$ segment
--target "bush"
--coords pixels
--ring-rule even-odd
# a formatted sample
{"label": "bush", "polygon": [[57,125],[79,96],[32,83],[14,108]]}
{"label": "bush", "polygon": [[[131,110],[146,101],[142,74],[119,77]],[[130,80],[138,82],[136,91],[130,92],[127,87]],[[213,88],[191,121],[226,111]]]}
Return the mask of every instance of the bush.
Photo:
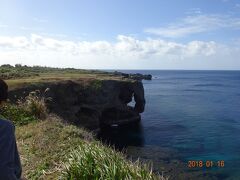
{"label": "bush", "polygon": [[0,116],[1,114],[2,118],[10,120],[16,125],[25,125],[29,123],[30,122],[34,121],[36,118],[30,113],[23,108],[19,106],[7,103],[2,108],[1,106],[0,112]]}
{"label": "bush", "polygon": [[33,91],[29,93],[29,94],[25,99],[21,100],[18,101],[19,106],[20,106],[33,115],[37,118],[41,119],[45,119],[48,113],[48,109],[46,103],[49,99],[50,100],[52,99],[50,97],[46,98],[45,95],[45,94],[49,89],[48,87],[44,92],[44,93],[42,93],[38,90]]}
{"label": "bush", "polygon": [[47,100],[51,100],[51,98],[45,98],[45,93],[50,89],[46,89],[44,93],[42,93],[38,90],[32,92],[24,99],[18,100],[18,104],[13,104],[7,103],[3,106],[1,107],[0,112],[0,117],[10,120],[16,125],[25,125],[32,121],[33,121],[37,119],[44,119],[48,116],[48,111],[46,103]]}

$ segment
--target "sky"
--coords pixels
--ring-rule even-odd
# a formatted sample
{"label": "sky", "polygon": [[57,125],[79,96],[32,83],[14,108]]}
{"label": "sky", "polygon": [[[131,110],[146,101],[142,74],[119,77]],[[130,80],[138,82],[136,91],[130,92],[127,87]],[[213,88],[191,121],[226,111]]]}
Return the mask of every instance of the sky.
{"label": "sky", "polygon": [[36,65],[56,67],[68,67],[90,69],[174,69],[197,70],[240,70],[240,0],[118,0],[15,0],[0,0],[0,64],[9,64]]}

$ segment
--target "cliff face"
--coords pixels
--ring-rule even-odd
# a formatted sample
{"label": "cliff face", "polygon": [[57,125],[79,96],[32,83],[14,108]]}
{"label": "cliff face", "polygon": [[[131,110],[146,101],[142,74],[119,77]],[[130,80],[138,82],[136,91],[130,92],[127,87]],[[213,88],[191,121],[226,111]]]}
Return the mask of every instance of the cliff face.
{"label": "cliff face", "polygon": [[[81,81],[69,81],[59,81],[30,85],[10,91],[9,94],[10,100],[15,101],[20,97],[24,97],[30,92],[34,90],[39,90],[43,92],[46,88],[50,88],[46,95],[47,97],[51,97],[52,101],[47,102],[51,112],[55,113],[67,121],[69,121],[91,129],[95,129],[105,125],[122,124],[140,121],[140,115],[144,110],[145,103],[144,92],[142,82],[137,81],[105,80],[91,80],[87,82]],[[133,99],[135,100],[135,107],[127,106]]]}

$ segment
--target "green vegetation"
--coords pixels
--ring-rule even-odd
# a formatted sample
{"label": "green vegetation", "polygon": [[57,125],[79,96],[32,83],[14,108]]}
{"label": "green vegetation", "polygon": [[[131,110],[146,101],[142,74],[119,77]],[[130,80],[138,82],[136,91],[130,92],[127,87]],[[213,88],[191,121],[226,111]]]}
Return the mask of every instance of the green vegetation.
{"label": "green vegetation", "polygon": [[142,179],[146,180],[151,179],[166,179],[161,176],[157,176],[152,173],[149,167],[138,162],[134,163],[126,159],[122,153],[116,151],[110,147],[108,147],[95,140],[91,133],[81,128],[72,125],[66,124],[59,118],[53,115],[46,116],[45,120],[38,120],[43,117],[39,115],[39,112],[46,114],[45,104],[46,100],[42,94],[35,91],[35,93],[30,93],[30,95],[18,105],[6,104],[1,110],[1,115],[8,119],[13,120],[16,126],[16,137],[23,167],[23,177],[29,179],[67,179],[71,180],[80,179]]}
{"label": "green vegetation", "polygon": [[88,70],[69,68],[53,68],[49,67],[33,66],[34,67],[26,66],[27,65],[22,66],[21,64],[17,64],[14,66],[8,65],[10,64],[6,64],[1,66],[0,67],[0,78],[5,79],[11,79],[29,77],[34,77],[39,76],[42,74],[59,74],[63,73],[68,74],[85,74],[90,73],[94,74],[98,73],[101,74],[104,72],[93,70]]}
{"label": "green vegetation", "polygon": [[22,66],[18,64],[16,64],[15,67],[10,65],[4,65],[0,66],[0,78],[3,79],[11,79],[15,78],[32,77],[40,75],[38,73],[34,71],[30,71],[30,68],[26,66]]}
{"label": "green vegetation", "polygon": [[14,122],[15,125],[25,125],[37,119],[44,119],[47,117],[48,113],[47,107],[46,105],[46,101],[51,99],[45,97],[45,92],[49,91],[48,90],[47,88],[44,93],[42,93],[38,90],[29,93],[29,94],[26,98],[18,100],[18,104],[15,104],[7,103],[2,106],[0,110],[0,115],[4,118],[10,119],[10,120]]}
{"label": "green vegetation", "polygon": [[[0,79],[5,79],[8,84],[10,89],[12,89],[23,86],[27,84],[31,84],[45,82],[59,81],[68,80],[81,80],[87,83],[95,80],[97,81],[93,83],[93,87],[99,88],[97,87],[101,86],[100,81],[101,80],[107,79],[118,80],[123,80],[122,76],[107,72],[95,70],[88,70],[69,68],[53,68],[49,67],[33,66],[29,66],[17,64],[14,66],[8,65],[4,65],[0,66]],[[123,79],[126,80],[128,79]]]}
{"label": "green vegetation", "polygon": [[36,90],[32,92],[30,92],[28,96],[24,99],[18,101],[19,106],[26,110],[26,112],[28,112],[33,115],[37,118],[41,119],[45,119],[47,117],[48,111],[46,104],[46,102],[51,100],[51,98],[47,98],[46,99],[45,94],[49,89],[46,89],[44,93],[42,93],[38,90]]}
{"label": "green vegetation", "polygon": [[72,125],[68,125],[61,122],[59,118],[53,116],[49,116],[45,121],[38,121],[27,124],[29,125],[21,126],[16,128],[16,135],[18,143],[19,150],[21,157],[23,168],[23,176],[28,179],[57,179],[62,177],[62,173],[65,168],[64,162],[66,162],[72,149],[76,149],[80,143],[84,142],[87,143],[92,139],[92,135],[86,131],[78,128]]}
{"label": "green vegetation", "polygon": [[90,86],[88,86],[94,90],[98,90],[101,89],[102,85],[102,81],[100,80],[96,80],[98,79],[91,81]]}
{"label": "green vegetation", "polygon": [[49,117],[48,120],[31,123],[25,126],[17,127],[17,137],[19,150],[21,154],[24,174],[25,177],[29,179],[57,179],[61,177],[63,179],[108,179],[159,179],[161,178],[156,176],[145,166],[143,166],[139,163],[133,163],[125,159],[124,155],[110,148],[103,145],[95,140],[91,134],[85,130],[76,127],[72,125],[67,125],[63,123],[56,117]]}
{"label": "green vegetation", "polygon": [[84,143],[84,142],[79,145],[79,147],[72,152],[69,159],[67,163],[67,167],[64,171],[65,175],[64,177],[70,180],[74,179],[89,180],[87,179],[117,180],[130,179],[128,180],[137,179],[142,179],[146,180],[151,179],[155,179],[159,178],[152,173],[146,165],[144,166],[138,162],[133,163],[129,161],[127,161],[122,153],[117,152],[109,147],[105,147],[101,144],[96,142],[92,143]]}
{"label": "green vegetation", "polygon": [[12,121],[13,121],[14,124],[18,126],[23,125],[29,124],[28,123],[36,120],[35,116],[29,112],[27,111],[23,108],[17,105],[7,103],[3,106],[2,106],[0,110],[0,114],[1,118],[8,119]]}

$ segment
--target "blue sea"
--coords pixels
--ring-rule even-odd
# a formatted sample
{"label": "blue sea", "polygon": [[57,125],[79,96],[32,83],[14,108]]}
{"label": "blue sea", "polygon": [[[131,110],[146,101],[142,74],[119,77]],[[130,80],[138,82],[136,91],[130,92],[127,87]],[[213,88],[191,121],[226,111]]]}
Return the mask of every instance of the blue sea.
{"label": "blue sea", "polygon": [[112,142],[117,146],[121,146],[126,147],[130,146],[141,147],[160,147],[172,149],[177,151],[182,161],[187,164],[189,160],[214,161],[212,162],[224,161],[224,167],[218,167],[212,168],[212,171],[216,170],[226,174],[220,179],[240,179],[240,143],[240,71],[172,71],[168,70],[138,71],[122,71],[120,72],[150,74],[154,77],[151,81],[143,81],[145,91],[146,105],[140,124],[137,128],[114,128],[105,135]]}

